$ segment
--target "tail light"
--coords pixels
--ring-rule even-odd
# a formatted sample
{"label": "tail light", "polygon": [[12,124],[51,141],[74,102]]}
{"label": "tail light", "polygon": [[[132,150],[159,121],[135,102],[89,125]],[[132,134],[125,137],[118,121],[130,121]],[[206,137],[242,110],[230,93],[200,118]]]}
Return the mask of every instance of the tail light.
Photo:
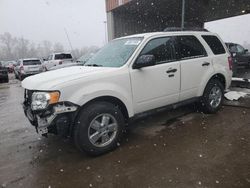
{"label": "tail light", "polygon": [[60,66],[63,62],[64,61],[59,61],[59,64]]}
{"label": "tail light", "polygon": [[232,57],[228,57],[228,61],[229,69],[232,70],[233,68],[233,58]]}
{"label": "tail light", "polygon": [[24,69],[23,65],[21,66],[20,67],[20,73],[23,74],[24,74]]}

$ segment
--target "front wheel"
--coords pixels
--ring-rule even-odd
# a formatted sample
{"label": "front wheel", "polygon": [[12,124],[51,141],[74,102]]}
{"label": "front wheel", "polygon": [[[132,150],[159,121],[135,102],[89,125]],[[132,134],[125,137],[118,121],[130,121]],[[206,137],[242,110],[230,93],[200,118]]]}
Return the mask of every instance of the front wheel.
{"label": "front wheel", "polygon": [[202,109],[205,113],[216,113],[221,107],[223,102],[224,96],[224,88],[221,82],[217,79],[213,79],[209,81],[205,89],[204,94],[203,94],[201,103]]}
{"label": "front wheel", "polygon": [[119,141],[121,140],[125,124],[123,115],[119,107],[111,103],[105,102],[98,102],[91,104],[86,107],[82,109],[76,121],[76,124],[74,132],[74,140],[76,145],[80,151],[84,151],[88,154],[96,156],[96,155],[100,155],[108,152],[116,148]]}

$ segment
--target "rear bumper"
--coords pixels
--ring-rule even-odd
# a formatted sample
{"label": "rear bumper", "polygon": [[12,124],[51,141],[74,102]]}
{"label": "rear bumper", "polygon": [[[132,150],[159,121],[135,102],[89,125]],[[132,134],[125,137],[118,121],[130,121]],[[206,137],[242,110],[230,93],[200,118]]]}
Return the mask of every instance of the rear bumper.
{"label": "rear bumper", "polygon": [[71,134],[71,133],[75,118],[79,108],[78,106],[71,103],[65,102],[50,106],[49,105],[48,109],[38,112],[35,112],[31,110],[30,106],[29,106],[24,103],[23,104],[23,108],[25,115],[33,126],[36,128],[37,133],[41,134],[42,135],[47,135],[47,133],[51,133],[63,136],[67,136]]}
{"label": "rear bumper", "polygon": [[1,81],[4,80],[2,81],[8,80],[8,74],[4,74],[0,73],[0,81]]}
{"label": "rear bumper", "polygon": [[24,72],[26,73],[21,73],[21,75],[25,77],[35,75],[43,72]]}

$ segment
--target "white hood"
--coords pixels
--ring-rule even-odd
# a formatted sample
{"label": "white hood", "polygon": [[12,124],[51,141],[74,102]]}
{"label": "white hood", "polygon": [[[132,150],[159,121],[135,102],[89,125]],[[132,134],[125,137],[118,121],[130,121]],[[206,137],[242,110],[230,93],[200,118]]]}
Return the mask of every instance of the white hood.
{"label": "white hood", "polygon": [[74,67],[62,68],[62,69],[46,72],[32,76],[31,76],[27,78],[22,81],[22,87],[26,89],[33,90],[52,90],[56,89],[56,86],[64,83],[84,77],[88,76],[88,75],[106,72],[106,70],[109,70],[113,68],[94,67],[76,66]]}

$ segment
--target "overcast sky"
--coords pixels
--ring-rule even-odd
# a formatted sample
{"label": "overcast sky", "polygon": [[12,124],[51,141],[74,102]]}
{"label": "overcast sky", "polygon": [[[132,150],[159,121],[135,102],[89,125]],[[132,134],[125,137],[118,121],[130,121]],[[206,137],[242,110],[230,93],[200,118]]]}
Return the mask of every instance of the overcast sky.
{"label": "overcast sky", "polygon": [[64,28],[66,28],[72,43],[73,47],[82,47],[92,45],[96,45],[101,46],[105,42],[104,23],[106,19],[105,6],[105,0],[0,0],[0,34],[7,32],[11,33],[14,36],[22,37],[38,42],[45,40],[49,40],[53,42],[61,42],[67,48],[69,48],[69,44],[67,40]]}
{"label": "overcast sky", "polygon": [[[105,0],[0,0],[0,34],[7,32],[11,33],[14,36],[20,37],[22,36],[37,43],[46,40],[54,42],[60,42],[64,45],[66,49],[69,49],[69,44],[67,40],[64,28],[66,28],[74,48],[79,48],[93,45],[102,46],[105,41],[104,21],[106,20],[105,5]],[[231,41],[241,43],[247,40],[250,44],[250,15],[243,16],[207,23],[206,26],[209,30],[219,33],[222,38],[226,41]]]}

